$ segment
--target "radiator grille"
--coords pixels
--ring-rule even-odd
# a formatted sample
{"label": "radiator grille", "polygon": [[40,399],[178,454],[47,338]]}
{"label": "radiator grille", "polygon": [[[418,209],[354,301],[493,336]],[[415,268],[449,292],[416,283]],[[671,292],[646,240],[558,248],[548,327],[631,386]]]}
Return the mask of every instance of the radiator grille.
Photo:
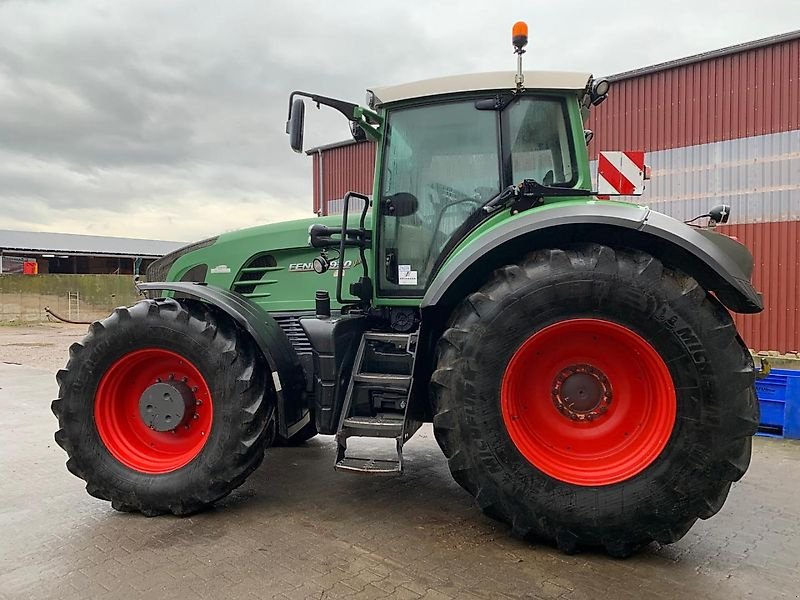
{"label": "radiator grille", "polygon": [[291,314],[286,314],[282,315],[273,313],[272,315],[286,334],[295,350],[299,355],[306,354],[311,354],[312,348],[309,340],[298,319],[305,315]]}

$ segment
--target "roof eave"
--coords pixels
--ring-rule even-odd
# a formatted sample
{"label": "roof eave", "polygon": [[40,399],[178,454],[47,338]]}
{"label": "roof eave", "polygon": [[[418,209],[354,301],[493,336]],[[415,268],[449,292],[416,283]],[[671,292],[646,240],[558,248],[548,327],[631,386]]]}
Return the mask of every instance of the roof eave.
{"label": "roof eave", "polygon": [[[374,87],[367,89],[374,95],[376,108],[402,102],[426,98],[435,98],[455,94],[484,93],[515,89],[514,78],[515,73],[508,71],[477,73],[451,76],[406,83],[394,86]],[[565,72],[525,71],[525,89],[546,92],[563,92],[582,93],[593,76],[589,73]]]}
{"label": "roof eave", "polygon": [[709,60],[790,41],[800,38],[800,30],[794,30],[789,32],[729,46],[722,48],[664,62],[611,75],[606,78],[610,81],[614,82],[651,74]]}

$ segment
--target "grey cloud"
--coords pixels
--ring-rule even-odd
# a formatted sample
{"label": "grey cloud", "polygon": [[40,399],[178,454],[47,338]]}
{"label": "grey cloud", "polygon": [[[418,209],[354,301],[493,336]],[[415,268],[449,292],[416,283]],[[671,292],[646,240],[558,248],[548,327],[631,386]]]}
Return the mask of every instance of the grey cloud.
{"label": "grey cloud", "polygon": [[[753,3],[744,0],[633,5],[621,0],[556,3],[551,1],[400,3],[242,1],[230,4],[204,0],[30,1],[0,1],[0,208],[30,206],[26,216],[0,210],[0,227],[72,228],[77,230],[181,239],[213,234],[218,226],[231,227],[311,213],[311,163],[289,151],[283,129],[288,91],[300,88],[361,102],[366,86],[462,72],[513,68],[508,38],[511,23],[520,18],[529,20],[532,40],[525,60],[531,68],[571,69],[610,73],[799,27],[794,0]],[[308,111],[306,141],[308,146],[346,138],[347,126],[336,114],[326,111]]]}

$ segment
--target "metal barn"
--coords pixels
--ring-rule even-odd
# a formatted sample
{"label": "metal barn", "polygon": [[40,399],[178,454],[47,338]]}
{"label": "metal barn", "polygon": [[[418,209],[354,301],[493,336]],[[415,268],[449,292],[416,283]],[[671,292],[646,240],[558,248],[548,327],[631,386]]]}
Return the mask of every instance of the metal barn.
{"label": "metal barn", "polygon": [[[723,231],[738,238],[752,250],[756,263],[754,284],[764,295],[766,309],[761,315],[736,315],[737,323],[749,346],[757,350],[800,351],[800,125],[800,30],[610,76],[613,83],[609,99],[591,112],[587,127],[595,132],[589,151],[594,160],[600,150],[644,150],[653,175],[640,202],[683,221],[700,214],[715,204],[724,203],[732,205],[730,224]],[[308,150],[313,157],[314,212],[331,215],[341,211],[341,199],[348,190],[371,194],[375,154],[374,143],[348,141]]]}

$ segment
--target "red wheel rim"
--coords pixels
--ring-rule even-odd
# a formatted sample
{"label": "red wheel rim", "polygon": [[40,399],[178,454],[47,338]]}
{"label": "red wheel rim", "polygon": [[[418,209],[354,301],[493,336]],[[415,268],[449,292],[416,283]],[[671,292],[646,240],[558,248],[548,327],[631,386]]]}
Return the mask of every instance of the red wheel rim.
{"label": "red wheel rim", "polygon": [[672,433],[676,412],[675,388],[667,366],[656,350],[642,337],[622,325],[605,320],[585,318],[562,321],[538,331],[526,340],[513,355],[504,373],[501,391],[501,409],[504,422],[511,439],[523,456],[542,472],[563,482],[585,486],[609,485],[631,478],[649,466],[665,447]]}
{"label": "red wheel rim", "polygon": [[[176,353],[159,348],[147,348],[126,354],[111,365],[101,379],[95,396],[94,411],[95,422],[100,438],[109,452],[124,465],[141,473],[158,474],[174,471],[186,465],[200,453],[209,436],[213,417],[212,399],[207,383],[197,368],[188,360]],[[195,404],[180,425],[169,431],[158,431],[150,428],[140,415],[140,399],[147,388],[157,382],[181,382],[189,388]]]}

